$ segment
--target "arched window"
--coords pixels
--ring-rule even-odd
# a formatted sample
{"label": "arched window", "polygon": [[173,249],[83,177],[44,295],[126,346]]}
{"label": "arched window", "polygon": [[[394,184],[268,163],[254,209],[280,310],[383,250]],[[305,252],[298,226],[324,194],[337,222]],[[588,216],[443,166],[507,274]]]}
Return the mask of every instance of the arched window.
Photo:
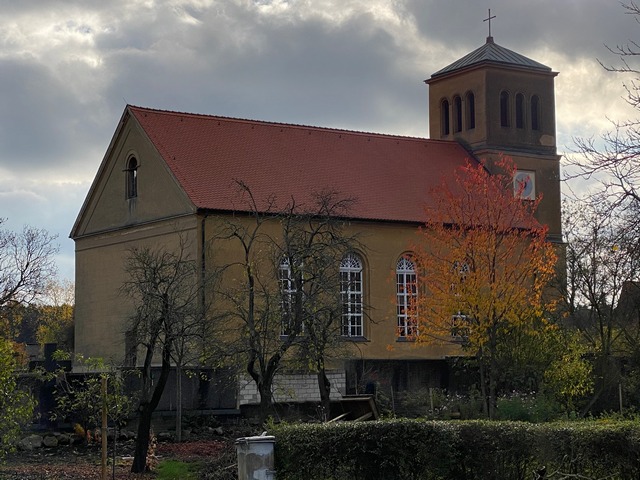
{"label": "arched window", "polygon": [[468,276],[470,272],[470,266],[466,261],[462,262],[456,260],[452,264],[451,290],[454,295],[459,295],[458,291],[461,286],[465,283]]}
{"label": "arched window", "polygon": [[540,117],[540,105],[539,98],[536,94],[531,97],[531,130],[540,130],[540,125],[539,121]]}
{"label": "arched window", "polygon": [[450,134],[450,123],[449,104],[448,100],[444,99],[441,104],[441,114],[442,126],[441,124],[442,135],[445,136]]}
{"label": "arched window", "polygon": [[360,337],[364,335],[363,328],[363,263],[359,256],[353,253],[348,253],[342,260],[340,266],[340,282],[342,309],[342,335],[350,337]]}
{"label": "arched window", "polygon": [[466,96],[466,128],[467,130],[475,128],[475,97],[473,92],[468,92]]}
{"label": "arched window", "polygon": [[460,96],[455,96],[453,100],[454,110],[454,132],[456,133],[462,131],[462,120],[463,116],[462,111],[462,100]]}
{"label": "arched window", "polygon": [[523,93],[518,93],[515,98],[516,120],[516,128],[520,129],[524,128],[525,119],[524,108],[524,103],[525,101]]}
{"label": "arched window", "polygon": [[297,290],[292,274],[288,257],[284,257],[281,261],[279,267],[279,277],[281,300],[281,311],[282,315],[281,328],[281,335],[285,336],[290,334],[293,326],[292,323],[292,316],[295,299],[295,295]]}
{"label": "arched window", "polygon": [[397,303],[397,335],[402,338],[414,337],[417,333],[417,329],[416,302],[418,293],[416,271],[414,262],[408,257],[404,256],[397,262],[396,271]]}
{"label": "arched window", "polygon": [[503,90],[500,94],[500,123],[502,127],[509,127],[509,93]]}
{"label": "arched window", "polygon": [[138,163],[135,157],[131,157],[127,162],[126,175],[126,197],[129,199],[137,197],[138,190],[137,187],[137,175]]}

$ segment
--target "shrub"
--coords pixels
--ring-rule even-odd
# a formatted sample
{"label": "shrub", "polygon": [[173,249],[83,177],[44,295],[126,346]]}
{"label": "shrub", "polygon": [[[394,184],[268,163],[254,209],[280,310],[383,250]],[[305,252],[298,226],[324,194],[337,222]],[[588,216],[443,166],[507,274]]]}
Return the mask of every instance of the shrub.
{"label": "shrub", "polygon": [[443,390],[434,388],[403,392],[398,395],[398,412],[401,416],[409,418],[446,419],[456,418],[465,419],[477,419],[482,418],[482,399],[477,391],[471,390],[468,395],[464,395],[453,393],[449,393]]}
{"label": "shrub", "polygon": [[35,403],[33,397],[27,392],[18,387],[16,373],[17,364],[13,343],[0,338],[0,458],[4,457],[9,451],[13,450],[15,442],[21,434],[22,430],[32,419]]}
{"label": "shrub", "polygon": [[282,480],[412,479],[443,480],[530,480],[534,471],[545,465],[549,478],[605,478],[619,479],[640,478],[640,425],[634,422],[585,422],[538,424],[520,422],[482,421],[433,421],[405,419],[357,423],[351,422],[328,424],[278,425],[271,429],[276,438],[276,468],[278,478]]}
{"label": "shrub", "polygon": [[565,415],[560,404],[552,398],[541,394],[512,392],[514,393],[500,397],[497,402],[497,418],[501,420],[507,420],[531,422],[545,422],[562,419]]}

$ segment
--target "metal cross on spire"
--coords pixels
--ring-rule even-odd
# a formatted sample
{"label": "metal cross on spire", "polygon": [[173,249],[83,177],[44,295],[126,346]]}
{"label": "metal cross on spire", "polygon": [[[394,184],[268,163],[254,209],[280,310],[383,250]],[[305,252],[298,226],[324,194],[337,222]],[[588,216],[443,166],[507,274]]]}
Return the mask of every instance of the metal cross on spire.
{"label": "metal cross on spire", "polygon": [[488,22],[489,33],[489,37],[487,38],[491,38],[492,37],[491,32],[491,20],[497,17],[494,14],[492,17],[491,12],[491,11],[492,10],[488,9],[488,18],[484,19],[483,18],[483,22]]}

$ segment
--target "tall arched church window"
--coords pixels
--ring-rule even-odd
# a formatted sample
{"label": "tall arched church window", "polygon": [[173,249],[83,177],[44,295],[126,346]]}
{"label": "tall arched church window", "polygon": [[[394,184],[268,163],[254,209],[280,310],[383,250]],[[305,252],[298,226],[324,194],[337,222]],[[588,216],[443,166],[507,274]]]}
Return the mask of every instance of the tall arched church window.
{"label": "tall arched church window", "polygon": [[503,90],[500,94],[500,123],[502,127],[509,127],[509,93]]}
{"label": "tall arched church window", "polygon": [[462,121],[463,117],[462,108],[462,100],[460,96],[455,96],[453,100],[454,120],[454,132],[456,133],[462,131]]}
{"label": "tall arched church window", "polygon": [[515,98],[516,122],[516,128],[520,129],[524,128],[525,121],[524,114],[524,103],[525,101],[523,93],[518,93]]}
{"label": "tall arched church window", "polygon": [[417,333],[417,327],[416,302],[418,293],[416,271],[414,262],[409,257],[403,257],[397,262],[396,271],[397,303],[397,333],[400,338],[409,338],[414,337]]}
{"label": "tall arched church window", "polygon": [[138,191],[137,181],[137,177],[138,163],[136,157],[132,157],[127,161],[126,176],[126,194],[127,198],[133,198],[137,197]]}
{"label": "tall arched church window", "polygon": [[342,260],[340,266],[340,282],[342,309],[342,335],[350,337],[360,337],[364,335],[363,328],[363,263],[360,257],[353,253],[348,253]]}
{"label": "tall arched church window", "polygon": [[441,104],[442,135],[445,136],[450,134],[450,121],[449,104],[448,100],[444,99]]}
{"label": "tall arched church window", "polygon": [[475,128],[475,97],[473,92],[468,92],[466,96],[466,128],[467,130]]}
{"label": "tall arched church window", "polygon": [[289,259],[283,256],[279,266],[279,276],[281,300],[281,313],[282,317],[281,326],[281,335],[285,336],[290,334],[293,326],[292,323],[292,316],[295,299],[295,295],[297,291],[294,279],[293,280]]}
{"label": "tall arched church window", "polygon": [[540,130],[540,105],[539,98],[536,94],[531,97],[531,130]]}

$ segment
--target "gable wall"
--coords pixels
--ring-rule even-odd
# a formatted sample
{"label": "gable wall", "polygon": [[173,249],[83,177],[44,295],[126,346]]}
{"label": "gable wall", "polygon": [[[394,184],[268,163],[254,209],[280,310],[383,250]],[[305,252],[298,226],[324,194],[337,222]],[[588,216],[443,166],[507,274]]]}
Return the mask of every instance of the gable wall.
{"label": "gable wall", "polygon": [[[185,214],[193,213],[195,209],[169,171],[164,161],[140,129],[135,120],[129,119],[123,126],[113,143],[103,162],[89,194],[87,202],[82,212],[75,236],[82,236]],[[137,197],[128,199],[126,193],[127,163],[133,155],[139,163]]]}

